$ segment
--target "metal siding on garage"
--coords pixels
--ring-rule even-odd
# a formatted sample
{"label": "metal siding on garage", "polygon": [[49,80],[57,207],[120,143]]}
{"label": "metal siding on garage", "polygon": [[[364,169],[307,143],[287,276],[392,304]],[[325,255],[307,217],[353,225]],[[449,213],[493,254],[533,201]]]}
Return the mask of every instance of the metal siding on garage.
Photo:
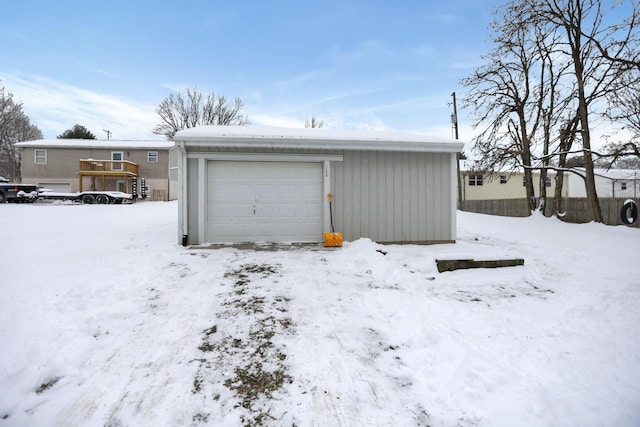
{"label": "metal siding on garage", "polygon": [[207,241],[214,243],[267,242],[322,242],[323,198],[323,170],[321,162],[256,162],[234,161],[208,161],[207,202]]}
{"label": "metal siding on garage", "polygon": [[343,232],[345,240],[350,241],[365,237],[380,242],[427,242],[450,241],[456,237],[451,235],[452,213],[451,154],[445,153],[409,153],[350,151],[344,153],[344,162],[332,165],[332,186],[334,194],[334,222],[336,231]]}
{"label": "metal siding on garage", "polygon": [[187,204],[188,208],[187,213],[187,231],[189,240],[188,243],[193,244],[202,243],[198,241],[198,195],[199,191],[198,184],[198,176],[199,172],[198,165],[198,159],[187,159]]}

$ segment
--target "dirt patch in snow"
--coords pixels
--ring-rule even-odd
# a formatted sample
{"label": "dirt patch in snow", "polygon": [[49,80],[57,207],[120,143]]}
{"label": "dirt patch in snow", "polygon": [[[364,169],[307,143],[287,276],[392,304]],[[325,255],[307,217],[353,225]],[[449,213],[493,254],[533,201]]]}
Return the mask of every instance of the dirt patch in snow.
{"label": "dirt patch in snow", "polygon": [[[287,355],[283,346],[277,344],[275,339],[278,335],[293,334],[295,325],[292,319],[287,315],[289,298],[281,295],[272,295],[261,288],[260,280],[278,274],[278,266],[268,265],[246,264],[225,273],[224,279],[232,282],[231,288],[223,297],[221,304],[223,310],[218,320],[228,326],[213,325],[202,332],[202,341],[198,348],[202,354],[202,358],[195,360],[199,365],[193,383],[192,394],[206,394],[211,380],[216,377],[210,374],[215,371],[227,371],[228,374],[221,385],[232,392],[235,399],[234,408],[242,411],[240,418],[244,426],[261,426],[268,420],[277,420],[277,414],[271,414],[268,402],[284,385],[292,382],[293,378],[288,374]],[[193,415],[192,422],[196,423],[206,423],[210,415],[204,411]],[[220,393],[212,392],[211,397],[215,402],[221,399]],[[244,318],[242,322],[233,322],[240,317]]]}

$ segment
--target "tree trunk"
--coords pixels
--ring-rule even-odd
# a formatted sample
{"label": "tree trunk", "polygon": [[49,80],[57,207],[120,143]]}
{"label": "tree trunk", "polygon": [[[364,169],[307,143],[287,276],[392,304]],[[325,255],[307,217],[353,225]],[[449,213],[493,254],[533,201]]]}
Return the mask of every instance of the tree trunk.
{"label": "tree trunk", "polygon": [[532,211],[536,209],[537,205],[535,198],[535,192],[533,184],[531,166],[531,151],[530,142],[527,133],[527,127],[524,115],[524,111],[523,113],[519,113],[520,119],[522,149],[522,159],[524,167],[524,175],[526,194],[530,209]]}
{"label": "tree trunk", "polygon": [[583,74],[582,63],[574,60],[574,64],[578,87],[578,98],[579,106],[578,108],[580,121],[582,141],[584,152],[583,156],[585,165],[585,189],[593,221],[603,223],[603,217],[597,194],[595,183],[594,166],[591,150],[590,132],[589,125],[587,102],[585,92]]}

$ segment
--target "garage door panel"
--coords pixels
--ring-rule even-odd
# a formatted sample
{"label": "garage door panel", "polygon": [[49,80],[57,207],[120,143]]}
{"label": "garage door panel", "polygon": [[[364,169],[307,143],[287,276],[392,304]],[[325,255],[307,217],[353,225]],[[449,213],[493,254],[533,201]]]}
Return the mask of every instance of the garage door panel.
{"label": "garage door panel", "polygon": [[282,204],[278,205],[257,205],[255,215],[258,220],[262,219],[276,223],[288,222],[294,219],[301,222],[318,222],[318,219],[321,219],[321,210],[317,206],[309,205],[295,205],[297,204],[285,205]]}
{"label": "garage door panel", "polygon": [[323,189],[322,174],[322,165],[317,163],[256,162],[210,161],[208,167],[208,242],[248,242],[255,241],[278,242],[317,242],[322,240]]}
{"label": "garage door panel", "polygon": [[223,222],[236,222],[253,216],[253,206],[245,204],[234,204],[229,204],[209,205],[210,216],[209,216],[210,220],[217,220]]}
{"label": "garage door panel", "polygon": [[254,191],[254,185],[250,183],[244,183],[224,182],[223,185],[209,186],[209,199],[212,200],[246,200],[252,196]]}

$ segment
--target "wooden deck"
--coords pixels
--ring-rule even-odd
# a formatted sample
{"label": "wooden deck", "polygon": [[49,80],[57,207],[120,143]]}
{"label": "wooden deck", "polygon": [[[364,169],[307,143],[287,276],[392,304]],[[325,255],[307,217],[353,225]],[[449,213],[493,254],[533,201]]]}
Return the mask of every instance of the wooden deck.
{"label": "wooden deck", "polygon": [[128,179],[137,178],[139,170],[139,165],[135,163],[128,161],[98,160],[92,159],[81,159],[79,162],[78,174],[79,178],[79,191],[83,192],[83,177],[91,177],[91,190],[97,190],[96,185],[96,181],[101,181],[102,186],[101,190],[106,190],[106,182],[107,178],[123,179],[125,187],[123,192],[128,193]]}

